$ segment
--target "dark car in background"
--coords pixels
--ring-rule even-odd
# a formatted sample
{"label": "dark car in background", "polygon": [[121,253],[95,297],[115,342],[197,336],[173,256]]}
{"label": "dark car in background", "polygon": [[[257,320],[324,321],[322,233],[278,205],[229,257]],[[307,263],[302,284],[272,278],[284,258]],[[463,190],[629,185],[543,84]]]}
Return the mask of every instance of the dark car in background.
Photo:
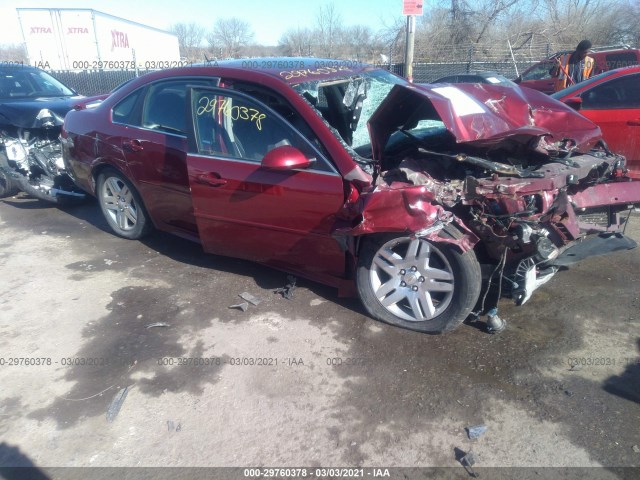
{"label": "dark car in background", "polygon": [[440,78],[430,83],[478,83],[508,86],[516,86],[517,84],[498,73],[494,72],[475,72],[470,73],[451,75]]}
{"label": "dark car in background", "polygon": [[624,159],[601,148],[599,128],[566,105],[534,90],[474,84],[416,86],[384,70],[365,65],[353,66],[333,60],[294,58],[267,59],[263,58],[221,62],[217,65],[174,69],[144,75],[115,91],[97,107],[68,113],[62,133],[64,159],[78,187],[95,196],[113,233],[129,239],[139,239],[155,228],[199,242],[207,252],[251,260],[338,288],[341,295],[358,294],[368,314],[383,322],[419,331],[436,333],[452,330],[470,314],[480,296],[482,284],[480,263],[489,264],[495,281],[508,283],[510,296],[521,305],[561,267],[590,254],[635,247],[634,242],[618,234],[626,210],[640,203],[640,188],[625,175]]}
{"label": "dark car in background", "polygon": [[[557,65],[557,59],[562,56],[571,53],[571,51],[562,51],[556,53],[550,57],[530,67],[514,80],[517,84],[540,91],[547,94],[553,94],[556,90],[556,78],[552,76],[551,72]],[[592,76],[610,70],[640,64],[640,49],[624,47],[622,48],[606,48],[599,50],[591,51],[587,54],[594,59],[595,64]]]}
{"label": "dark car in background", "polygon": [[633,66],[609,71],[558,92],[551,97],[569,104],[580,111],[579,112],[599,126],[610,150],[626,156],[627,164],[635,178],[640,178],[640,66]]}
{"label": "dark car in background", "polygon": [[78,190],[66,174],[58,137],[66,114],[84,98],[44,71],[34,67],[0,63],[0,198],[24,191],[37,198],[60,204],[85,197],[84,193]]}

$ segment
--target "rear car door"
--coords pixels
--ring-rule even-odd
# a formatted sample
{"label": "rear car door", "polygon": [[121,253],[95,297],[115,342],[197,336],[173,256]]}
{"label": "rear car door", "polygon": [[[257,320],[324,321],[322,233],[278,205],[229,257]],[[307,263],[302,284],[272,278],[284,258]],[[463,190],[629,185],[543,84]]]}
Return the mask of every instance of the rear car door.
{"label": "rear car door", "polygon": [[[187,164],[195,215],[202,244],[208,252],[258,261],[314,279],[344,276],[345,256],[339,244],[331,235],[337,213],[346,199],[343,179],[323,155],[276,112],[250,96],[229,89],[192,87],[190,101],[192,128],[190,134]],[[305,169],[274,170],[261,166],[261,160],[268,151],[283,145],[290,145],[298,149],[308,158],[315,158],[314,165]]]}
{"label": "rear car door", "polygon": [[580,112],[600,127],[604,138],[612,151],[624,155],[627,159],[627,166],[632,172],[634,177],[640,178],[640,72],[615,78],[601,83],[581,93],[582,105]]}
{"label": "rear car door", "polygon": [[186,100],[188,85],[197,84],[214,86],[219,80],[201,77],[166,79],[152,83],[147,88],[138,90],[122,100],[112,109],[113,133],[111,143],[116,142],[121,149],[131,176],[145,201],[145,205],[154,221],[160,228],[179,234],[195,235],[196,227],[191,200],[186,164],[187,144]]}

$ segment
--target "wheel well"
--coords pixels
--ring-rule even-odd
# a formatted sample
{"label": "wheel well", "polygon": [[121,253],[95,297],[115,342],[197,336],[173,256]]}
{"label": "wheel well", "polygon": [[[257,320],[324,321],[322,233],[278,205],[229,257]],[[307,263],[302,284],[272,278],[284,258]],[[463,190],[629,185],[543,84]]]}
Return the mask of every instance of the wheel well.
{"label": "wheel well", "polygon": [[116,171],[122,175],[124,175],[124,173],[117,168],[110,164],[106,163],[102,163],[93,169],[92,174],[92,179],[95,187],[97,187],[97,180],[100,174],[104,171],[108,169],[112,169]]}
{"label": "wheel well", "polygon": [[[458,241],[462,239],[465,235],[456,224],[446,224],[439,232],[438,236],[442,238],[442,240],[427,238],[423,239],[436,243],[448,244],[457,249],[460,253],[464,253],[465,250],[459,245]],[[390,236],[388,235],[408,236],[415,235],[416,232],[406,231],[402,232],[396,231],[386,231],[382,232],[378,232],[361,235],[353,238],[353,251],[357,259],[364,243],[380,237]],[[450,238],[450,239],[441,235],[444,231]]]}
{"label": "wheel well", "polygon": [[97,181],[100,174],[108,170],[112,170],[127,180],[132,186],[138,198],[136,200],[147,216],[152,225],[157,228],[156,222],[152,215],[148,210],[138,187],[134,181],[125,173],[122,170],[110,163],[102,163],[94,168],[91,174],[94,186],[94,191],[97,198],[99,199],[99,197]]}

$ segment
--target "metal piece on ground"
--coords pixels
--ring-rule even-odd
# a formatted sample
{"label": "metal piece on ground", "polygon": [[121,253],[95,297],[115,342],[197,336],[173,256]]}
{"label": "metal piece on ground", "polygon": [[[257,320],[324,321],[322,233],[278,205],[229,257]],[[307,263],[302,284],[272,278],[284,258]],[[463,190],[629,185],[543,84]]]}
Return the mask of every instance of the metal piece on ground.
{"label": "metal piece on ground", "polygon": [[238,295],[244,300],[245,300],[255,306],[259,305],[260,304],[262,300],[254,296],[247,292],[243,292],[243,293]]}
{"label": "metal piece on ground", "polygon": [[273,293],[280,293],[284,298],[289,300],[293,298],[293,293],[296,287],[297,282],[297,278],[291,274],[287,276],[288,283],[283,287],[276,289]]}
{"label": "metal piece on ground", "polygon": [[506,328],[507,322],[498,316],[498,311],[496,307],[490,309],[487,316],[487,330],[489,333],[496,334],[502,332]]}
{"label": "metal piece on ground", "polygon": [[471,426],[466,428],[468,435],[469,439],[476,439],[483,435],[487,430],[488,428],[486,425],[482,424],[481,425]]}
{"label": "metal piece on ground", "polygon": [[470,450],[464,457],[462,457],[460,461],[469,474],[475,478],[479,477],[472,468],[475,464],[476,460],[474,452]]}
{"label": "metal piece on ground", "polygon": [[109,423],[113,422],[117,416],[125,400],[129,390],[132,386],[127,386],[119,391],[114,397],[114,398],[109,406],[106,414],[106,418]]}
{"label": "metal piece on ground", "polygon": [[154,322],[156,323],[151,323],[145,326],[146,329],[148,329],[156,327],[170,327],[170,324],[163,322]]}
{"label": "metal piece on ground", "polygon": [[247,310],[249,306],[248,302],[243,302],[241,303],[232,305],[227,308],[234,309],[238,309],[243,311],[243,312],[247,311]]}

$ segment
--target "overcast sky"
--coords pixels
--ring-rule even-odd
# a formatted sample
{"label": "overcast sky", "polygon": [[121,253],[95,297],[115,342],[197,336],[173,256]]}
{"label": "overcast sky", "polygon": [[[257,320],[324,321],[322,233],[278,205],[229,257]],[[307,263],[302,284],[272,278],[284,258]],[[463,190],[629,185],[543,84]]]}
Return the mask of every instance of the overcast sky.
{"label": "overcast sky", "polygon": [[[20,1],[0,0],[0,17],[3,21],[0,30],[0,44],[18,44],[23,42],[18,22],[16,8],[89,8],[161,29],[167,29],[173,22],[196,22],[210,30],[217,18],[238,17],[248,22],[254,31],[256,42],[266,45],[276,45],[282,33],[289,28],[314,26],[315,16],[320,6],[331,2],[327,0],[195,0],[173,1],[151,0],[111,0],[107,2],[90,0],[26,0]],[[345,25],[364,24],[375,30],[381,27],[384,22],[391,24],[395,18],[402,16],[402,0],[337,0],[333,2]]]}

